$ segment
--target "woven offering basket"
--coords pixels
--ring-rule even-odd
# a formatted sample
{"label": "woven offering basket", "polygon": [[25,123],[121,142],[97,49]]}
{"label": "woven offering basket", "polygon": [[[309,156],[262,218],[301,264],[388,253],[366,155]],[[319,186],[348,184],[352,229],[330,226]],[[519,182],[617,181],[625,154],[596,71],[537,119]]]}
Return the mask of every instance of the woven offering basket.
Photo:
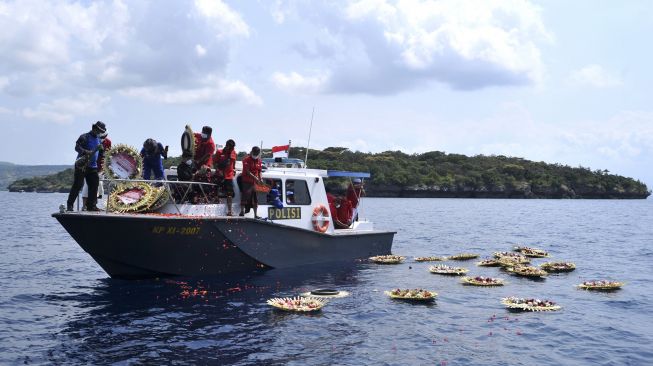
{"label": "woven offering basket", "polygon": [[327,303],[327,301],[323,299],[312,297],[295,297],[291,298],[274,298],[267,300],[267,304],[272,306],[277,309],[285,311],[298,312],[313,312],[321,310]]}
{"label": "woven offering basket", "polygon": [[485,277],[462,277],[461,282],[466,285],[479,286],[504,286],[504,280],[497,278]]}
{"label": "woven offering basket", "polygon": [[626,284],[622,282],[602,280],[596,281],[586,281],[576,286],[580,289],[588,290],[607,291],[611,291],[619,289]]}
{"label": "woven offering basket", "polygon": [[515,310],[530,311],[555,311],[560,309],[561,307],[552,301],[548,300],[532,299],[528,299],[513,297],[508,297],[501,300],[502,304],[506,306],[507,308]]}
{"label": "woven offering basket", "polygon": [[513,267],[519,265],[523,265],[528,264],[532,261],[529,258],[517,253],[505,252],[503,253],[508,253],[511,255],[502,255],[498,256],[496,255],[502,253],[495,253],[495,257],[497,260],[500,266],[505,267]]}
{"label": "woven offering basket", "polygon": [[500,261],[497,259],[486,259],[476,263],[477,266],[490,267],[497,267],[501,265]]}
{"label": "woven offering basket", "polygon": [[547,262],[540,264],[540,268],[550,273],[561,272],[570,272],[575,270],[576,268],[575,264],[570,262]]}
{"label": "woven offering basket", "polygon": [[384,291],[385,294],[393,299],[405,300],[414,301],[430,301],[434,300],[438,293],[423,289],[395,289],[390,291]]}
{"label": "woven offering basket", "polygon": [[405,258],[406,257],[395,255],[382,255],[378,256],[374,256],[369,258],[369,260],[375,263],[380,264],[400,264]]}
{"label": "woven offering basket", "polygon": [[549,257],[549,254],[545,251],[541,249],[536,248],[524,247],[519,247],[519,246],[514,248],[514,250],[528,257],[539,258]]}
{"label": "woven offering basket", "polygon": [[447,257],[448,260],[466,260],[475,259],[479,257],[479,255],[478,254],[470,253],[460,253],[458,254],[457,254],[450,256]]}
{"label": "woven offering basket", "polygon": [[433,266],[429,266],[429,272],[436,274],[449,275],[463,275],[467,273],[468,269],[461,267],[454,267],[443,265],[437,265]]}
{"label": "woven offering basket", "polygon": [[529,266],[516,266],[507,268],[507,271],[515,274],[520,276],[529,277],[544,277],[548,275],[547,272],[538,268]]}
{"label": "woven offering basket", "polygon": [[446,257],[433,256],[429,256],[427,257],[415,257],[414,260],[418,262],[439,261],[443,261],[446,260]]}

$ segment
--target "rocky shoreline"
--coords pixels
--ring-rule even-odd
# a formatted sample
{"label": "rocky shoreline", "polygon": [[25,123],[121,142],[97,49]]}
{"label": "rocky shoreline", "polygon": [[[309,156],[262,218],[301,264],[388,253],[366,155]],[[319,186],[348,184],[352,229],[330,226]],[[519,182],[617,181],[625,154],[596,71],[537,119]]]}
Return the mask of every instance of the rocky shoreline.
{"label": "rocky shoreline", "polygon": [[542,189],[526,183],[521,186],[514,188],[506,188],[502,187],[489,189],[485,187],[478,188],[472,187],[411,187],[389,186],[368,186],[366,191],[368,197],[409,198],[483,198],[506,199],[647,199],[651,192],[642,193],[634,191],[618,190],[607,190],[599,188],[594,190],[583,189],[575,189],[563,186],[558,189]]}

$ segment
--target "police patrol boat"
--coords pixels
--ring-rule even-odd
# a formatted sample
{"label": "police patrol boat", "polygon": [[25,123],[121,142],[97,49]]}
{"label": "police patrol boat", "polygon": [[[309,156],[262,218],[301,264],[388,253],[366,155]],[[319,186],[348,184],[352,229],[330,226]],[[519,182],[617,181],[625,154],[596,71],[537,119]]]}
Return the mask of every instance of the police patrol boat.
{"label": "police patrol boat", "polygon": [[[224,198],[218,203],[203,202],[191,203],[188,198],[192,192],[201,192],[200,196],[215,186],[209,183],[175,181],[175,171],[169,171],[165,181],[158,181],[165,203],[149,213],[102,212],[62,211],[53,215],[75,240],[111,277],[130,279],[185,275],[215,275],[262,269],[281,268],[322,263],[353,260],[378,255],[390,254],[395,232],[375,229],[372,223],[361,216],[347,228],[337,230],[333,222],[324,181],[330,177],[369,178],[369,173],[333,171],[306,168],[300,159],[264,159],[263,181],[277,192],[258,192],[258,219],[252,211],[242,216],[228,216]],[[233,212],[240,211],[240,190],[234,178]],[[115,179],[104,182],[114,186],[122,184],[123,180]],[[242,172],[242,165],[236,164],[236,176]],[[153,184],[133,179],[128,182],[141,182],[149,187]]]}

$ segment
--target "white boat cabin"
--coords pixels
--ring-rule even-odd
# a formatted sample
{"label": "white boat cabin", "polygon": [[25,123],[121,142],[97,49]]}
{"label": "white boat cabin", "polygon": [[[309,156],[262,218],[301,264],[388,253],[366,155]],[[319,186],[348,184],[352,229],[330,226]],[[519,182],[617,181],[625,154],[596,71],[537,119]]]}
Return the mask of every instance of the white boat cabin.
{"label": "white boat cabin", "polygon": [[[348,232],[373,231],[373,224],[360,217],[352,222],[351,227],[344,229],[335,229],[325,187],[324,179],[331,177],[350,177],[369,178],[369,173],[362,173],[308,169],[304,167],[304,162],[298,159],[288,159],[288,161],[270,161],[271,159],[264,159],[262,177],[263,181],[270,187],[277,190],[278,196],[264,192],[257,192],[258,208],[256,214],[262,220],[266,220],[278,224],[332,234],[344,234]],[[181,203],[170,203],[163,207],[162,213],[178,213],[191,216],[224,217],[227,212],[226,197],[220,197],[219,203],[199,204]],[[233,183],[234,195],[232,209],[235,216],[239,215],[241,194],[236,178]],[[166,170],[166,179],[173,185],[172,181],[177,181],[176,166]],[[238,161],[236,165],[236,177],[242,173],[242,162]],[[254,210],[250,210],[244,217],[254,218]],[[274,201],[275,196],[282,202]],[[213,185],[209,188],[215,189]],[[186,184],[180,182],[176,184]]]}

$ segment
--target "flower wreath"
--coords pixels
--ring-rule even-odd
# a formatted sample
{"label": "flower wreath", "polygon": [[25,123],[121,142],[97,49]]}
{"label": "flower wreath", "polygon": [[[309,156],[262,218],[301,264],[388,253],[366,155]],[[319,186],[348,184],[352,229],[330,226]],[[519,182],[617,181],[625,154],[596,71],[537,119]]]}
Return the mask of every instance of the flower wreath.
{"label": "flower wreath", "polygon": [[[143,169],[143,163],[142,158],[138,152],[133,147],[122,144],[118,144],[113,147],[106,153],[105,172],[108,178],[115,179],[134,179],[140,176]],[[127,157],[133,159],[134,166],[122,166],[126,164],[120,164],[117,158],[120,155],[127,155]],[[114,171],[114,165],[120,166],[120,167],[128,172],[128,176],[124,177],[124,172],[120,172]],[[130,161],[128,164],[132,164]]]}
{"label": "flower wreath", "polygon": [[113,212],[128,213],[144,212],[150,210],[162,201],[162,196],[167,200],[164,187],[154,187],[147,183],[143,182],[133,182],[120,184],[114,188],[109,197],[107,202],[109,210]]}
{"label": "flower wreath", "polygon": [[197,148],[195,140],[195,136],[193,131],[190,125],[186,125],[183,133],[182,134],[181,139],[182,157],[186,159],[191,159],[195,156],[196,148]]}

